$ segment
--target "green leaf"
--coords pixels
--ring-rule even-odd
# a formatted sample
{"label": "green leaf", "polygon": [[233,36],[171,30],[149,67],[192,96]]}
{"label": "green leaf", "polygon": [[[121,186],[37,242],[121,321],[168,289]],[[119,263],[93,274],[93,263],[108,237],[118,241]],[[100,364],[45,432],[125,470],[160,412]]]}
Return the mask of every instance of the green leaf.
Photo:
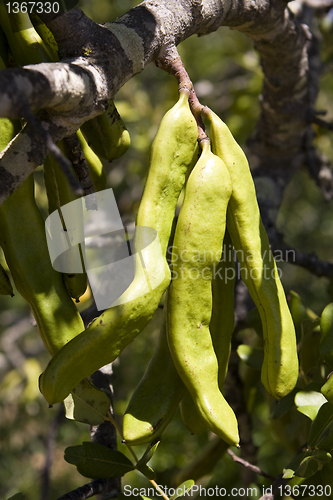
{"label": "green leaf", "polygon": [[306,312],[306,308],[303,303],[301,297],[297,293],[290,289],[289,295],[289,299],[288,303],[292,317],[295,327],[296,333],[299,340],[301,333],[301,326],[302,322],[307,316]]}
{"label": "green leaf", "polygon": [[25,495],[21,493],[18,493],[8,498],[7,500],[26,500],[26,496]]}
{"label": "green leaf", "polygon": [[301,391],[297,392],[295,396],[295,402],[296,406],[315,405],[313,406],[319,405],[319,407],[327,401],[320,391],[320,384],[310,383],[306,388]]}
{"label": "green leaf", "polygon": [[293,458],[284,471],[283,478],[290,478],[294,476],[305,478],[311,477],[313,475],[319,470],[321,470],[324,465],[330,461],[332,457],[331,454],[323,450],[308,450],[297,454]]}
{"label": "green leaf", "polygon": [[64,400],[64,404],[66,412],[66,418],[78,421],[92,425],[99,425],[104,422],[110,407],[110,401],[107,395],[93,386],[88,380],[84,379],[76,386],[68,397]]}
{"label": "green leaf", "polygon": [[311,383],[303,390],[296,393],[295,399],[295,403],[297,410],[307,416],[313,421],[317,415],[320,408],[327,400],[320,391],[320,384]]}
{"label": "green leaf", "polygon": [[307,478],[313,476],[317,471],[322,469],[325,464],[331,461],[332,457],[329,453],[322,450],[313,450],[310,455],[304,458],[295,472],[295,476]]}
{"label": "green leaf", "polygon": [[262,366],[264,355],[263,348],[249,346],[249,345],[242,344],[238,346],[237,351],[239,357],[243,361],[249,366],[260,371]]}
{"label": "green leaf", "polygon": [[329,451],[333,449],[333,405],[327,402],[323,404],[320,408],[316,417],[313,421],[311,425],[308,440],[308,446],[313,449],[318,448]]}
{"label": "green leaf", "polygon": [[142,464],[147,464],[151,459],[156,451],[158,446],[160,442],[160,440],[156,441],[158,442],[153,442],[149,444],[144,454],[138,462],[137,465],[138,466]]}
{"label": "green leaf", "polygon": [[153,456],[160,442],[160,439],[156,442],[150,443],[147,448],[144,454],[141,458],[136,465],[136,469],[138,470],[150,480],[154,480],[156,477],[154,470],[146,465],[151,459]]}
{"label": "green leaf", "polygon": [[121,476],[130,471],[135,470],[135,467],[129,459],[119,451],[113,450],[97,443],[85,442],[81,445],[66,448],[64,457],[67,462],[76,466],[79,473],[85,477],[99,479],[104,479],[117,476]]}
{"label": "green leaf", "polygon": [[294,470],[290,469],[283,469],[283,479],[291,479],[294,475]]}
{"label": "green leaf", "polygon": [[317,415],[319,408],[318,406],[312,405],[305,405],[303,406],[297,407],[297,410],[309,418],[313,421]]}
{"label": "green leaf", "polygon": [[195,484],[195,481],[191,480],[187,480],[181,484],[176,488],[174,489],[176,490],[175,494],[171,497],[170,496],[170,500],[174,500],[181,497],[185,496],[191,489],[194,484]]}

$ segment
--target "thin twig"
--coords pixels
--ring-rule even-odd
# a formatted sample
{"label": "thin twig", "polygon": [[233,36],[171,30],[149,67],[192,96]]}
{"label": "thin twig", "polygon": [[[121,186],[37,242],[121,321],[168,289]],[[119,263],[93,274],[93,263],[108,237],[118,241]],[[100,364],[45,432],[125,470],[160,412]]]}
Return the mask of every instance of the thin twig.
{"label": "thin twig", "polygon": [[264,472],[258,467],[246,461],[241,458],[236,456],[229,448],[227,452],[235,462],[239,463],[245,467],[248,468],[257,474],[274,481],[275,479],[274,477]]}
{"label": "thin twig", "polygon": [[[325,261],[319,259],[315,253],[306,253],[298,250],[286,244],[283,243],[279,244],[273,244],[273,254],[279,254],[279,257],[282,254],[284,261],[304,268],[306,269],[318,277],[326,277],[330,279],[333,278],[333,263]],[[292,257],[290,260],[290,254]]]}

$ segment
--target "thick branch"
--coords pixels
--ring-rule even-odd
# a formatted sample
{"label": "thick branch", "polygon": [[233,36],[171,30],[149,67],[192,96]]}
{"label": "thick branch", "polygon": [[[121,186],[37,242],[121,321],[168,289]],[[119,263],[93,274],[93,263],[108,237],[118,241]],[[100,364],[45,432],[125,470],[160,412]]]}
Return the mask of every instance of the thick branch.
{"label": "thick branch", "polygon": [[[52,139],[58,140],[71,134],[84,122],[103,111],[106,101],[114,96],[127,80],[139,72],[150,62],[158,58],[167,47],[178,44],[193,34],[207,34],[222,26],[230,26],[246,33],[253,39],[261,55],[264,77],[262,112],[256,135],[252,143],[253,160],[252,165],[258,167],[258,174],[268,170],[277,187],[279,178],[279,196],[275,206],[279,206],[284,188],[291,174],[304,161],[303,140],[309,127],[303,110],[312,108],[315,95],[309,74],[308,49],[310,36],[308,29],[297,21],[286,7],[287,2],[283,0],[240,1],[220,0],[146,0],[113,23],[101,27],[88,18],[78,8],[52,20],[47,24],[57,39],[62,63],[43,64],[0,72],[0,116],[19,116],[22,105],[29,105],[34,112],[47,109],[43,116],[46,127],[52,129]],[[29,137],[20,148],[20,161],[13,162],[13,156],[7,150],[0,158],[0,172],[6,180],[6,191],[12,192],[34,168],[43,162],[46,152],[44,147],[37,149],[33,144],[33,138]],[[0,203],[5,199],[6,195],[2,193]],[[258,195],[266,198],[265,193]]]}

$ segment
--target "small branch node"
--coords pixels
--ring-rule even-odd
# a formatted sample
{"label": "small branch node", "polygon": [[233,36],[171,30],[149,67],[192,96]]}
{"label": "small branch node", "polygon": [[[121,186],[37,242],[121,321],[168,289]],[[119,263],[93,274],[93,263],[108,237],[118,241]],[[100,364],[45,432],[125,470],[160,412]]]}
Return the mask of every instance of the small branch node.
{"label": "small branch node", "polygon": [[64,174],[67,178],[74,192],[78,196],[83,196],[83,190],[80,184],[71,171],[71,163],[65,156],[53,140],[50,134],[43,128],[42,124],[36,116],[32,113],[28,105],[23,105],[21,108],[21,115],[44,141],[46,145],[48,151],[56,160],[59,164]]}

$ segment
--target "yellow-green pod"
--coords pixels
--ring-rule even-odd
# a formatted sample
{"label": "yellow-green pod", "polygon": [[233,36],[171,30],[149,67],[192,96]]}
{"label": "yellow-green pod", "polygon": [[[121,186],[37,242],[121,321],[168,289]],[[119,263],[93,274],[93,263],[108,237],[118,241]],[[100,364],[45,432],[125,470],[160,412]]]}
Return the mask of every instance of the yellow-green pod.
{"label": "yellow-green pod", "polygon": [[329,303],[324,309],[321,316],[320,323],[321,333],[320,348],[320,352],[326,364],[333,370],[333,303]]}
{"label": "yellow-green pod", "polygon": [[96,155],[103,161],[110,162],[120,157],[126,152],[130,145],[130,135],[117,110],[113,100],[110,100],[104,113],[88,121],[81,126],[81,129],[89,145]]}
{"label": "yellow-green pod", "polygon": [[[20,124],[18,120],[13,121],[7,118],[0,118],[0,153],[7,147],[9,143],[15,136],[21,128]],[[0,70],[5,69],[8,65],[8,50],[7,41],[4,32],[0,26]]]}
{"label": "yellow-green pod", "polygon": [[221,392],[227,373],[229,360],[231,349],[231,340],[235,325],[234,306],[234,293],[236,278],[236,274],[233,245],[228,230],[226,230],[223,245],[223,249],[222,258],[215,268],[212,283],[212,295],[213,299],[212,314],[210,325],[210,330],[214,348],[218,361],[219,370],[218,375],[219,385]]}
{"label": "yellow-green pod", "polygon": [[[50,404],[62,401],[79,381],[104,365],[113,361],[120,353],[142,330],[151,320],[170,281],[170,272],[166,257],[166,252],[173,222],[176,204],[185,181],[185,174],[192,159],[197,137],[197,125],[188,105],[188,95],[185,91],[180,94],[178,102],[167,112],[162,121],[153,143],[149,171],[137,218],[137,227],[134,242],[135,250],[135,276],[133,282],[120,298],[106,311],[92,322],[85,331],[61,350],[50,362],[40,379],[40,390]],[[147,231],[145,227],[156,231],[160,245],[149,245],[149,251],[145,251],[144,268],[138,252],[147,246],[151,239],[151,230]],[[147,292],[147,278],[151,288]]]}
{"label": "yellow-green pod", "polygon": [[207,424],[205,420],[201,415],[194,402],[188,390],[186,389],[183,395],[182,399],[180,403],[180,410],[182,419],[187,428],[191,433],[191,434],[196,435],[208,429]]}
{"label": "yellow-green pod", "polygon": [[47,47],[32,25],[28,13],[24,13],[20,10],[16,13],[8,13],[8,11],[4,0],[0,0],[0,25],[6,36],[12,54],[16,62],[20,67],[29,64],[37,64],[44,61],[49,61],[53,59]]}
{"label": "yellow-green pod", "polygon": [[107,181],[105,173],[102,162],[99,158],[89,146],[82,133],[80,129],[79,131],[78,129],[77,136],[79,140],[85,157],[88,165],[89,170],[89,174],[94,186],[95,192],[101,191],[107,188]]}
{"label": "yellow-green pod", "polygon": [[295,386],[298,376],[298,361],[295,330],[277,268],[270,247],[268,238],[261,219],[253,180],[245,154],[235,140],[224,122],[208,108],[204,108],[203,114],[209,119],[213,151],[224,161],[230,173],[232,184],[232,193],[228,210],[227,221],[228,229],[240,263],[242,277],[260,313],[263,326],[264,348],[264,361],[262,366],[261,377],[262,382],[267,391],[278,400],[288,394]]}
{"label": "yellow-green pod", "polygon": [[[49,153],[44,162],[44,179],[48,200],[49,215],[57,210],[59,212],[64,231],[68,231],[61,211],[61,207],[75,200],[76,197],[69,183],[67,178],[61,169],[57,161]],[[63,278],[69,295],[78,302],[80,298],[85,292],[87,288],[88,281],[86,272],[78,273],[74,273],[70,272],[70,268],[75,269],[75,263],[77,254],[75,246],[71,255],[66,251],[66,266],[69,272],[63,273]],[[75,221],[76,226],[75,230],[81,234],[80,241],[84,241],[84,234],[82,210],[79,204],[73,204],[72,208],[73,214],[72,220]],[[80,246],[81,261],[84,270],[84,258],[83,253],[84,249]],[[61,147],[64,151],[64,146],[60,144]],[[73,263],[71,266],[71,260]]]}
{"label": "yellow-green pod", "polygon": [[[212,297],[213,301],[212,310],[212,315],[209,327],[214,347],[218,362],[218,378],[220,391],[222,392],[225,378],[227,373],[231,347],[231,339],[234,328],[234,291],[236,275],[233,246],[228,232],[226,229],[223,245],[223,250],[221,260],[215,267],[213,271],[212,288]],[[207,424],[198,411],[188,391],[185,391],[180,407],[182,418],[185,424],[192,434],[198,434],[207,429]]]}
{"label": "yellow-green pod", "polygon": [[[320,322],[322,337],[320,344],[320,351],[325,361],[332,370],[332,361],[333,357],[332,354],[333,350],[332,346],[333,326],[333,303],[329,303],[325,308],[322,313]],[[326,383],[322,386],[321,391],[328,401],[333,402],[333,379],[331,372]]]}
{"label": "yellow-green pod", "polygon": [[234,413],[219,390],[218,381],[218,364],[209,329],[212,310],[212,295],[211,284],[214,268],[220,260],[226,223],[226,212],[231,192],[230,176],[223,162],[210,151],[209,141],[202,141],[202,153],[187,182],[184,200],[177,223],[172,256],[172,266],[173,278],[167,298],[167,330],[169,347],[177,370],[189,392],[200,414],[207,424],[208,429],[230,444],[237,445],[239,441],[237,421]]}
{"label": "yellow-green pod", "polygon": [[59,61],[58,50],[58,45],[52,33],[45,24],[41,20],[37,14],[32,11],[29,16],[35,29],[47,47],[52,60],[53,61]]}
{"label": "yellow-green pod", "polygon": [[63,282],[61,274],[54,270],[51,264],[46,240],[45,227],[44,221],[35,203],[33,178],[31,174],[26,180],[0,207],[0,243],[17,290],[26,300],[29,304],[35,317],[40,334],[46,347],[52,355],[85,328],[82,320],[67,292]]}
{"label": "yellow-green pod", "polygon": [[123,424],[123,436],[127,443],[131,445],[136,445],[148,443],[159,437],[170,422],[185,390],[184,385],[175,368],[168,346],[166,332],[166,318],[164,317],[162,323],[157,347],[144,375],[132,396],[124,415]]}
{"label": "yellow-green pod", "polygon": [[[171,420],[182,396],[186,389],[175,368],[167,342],[165,316],[166,304],[164,310],[163,323],[162,323],[158,342],[156,349],[144,375],[132,396],[124,416],[123,423],[123,434],[126,441],[132,445],[148,443],[160,436]],[[196,144],[192,160],[186,173],[185,182],[197,161],[200,147]],[[172,245],[176,226],[176,219],[174,219],[168,245]]]}

